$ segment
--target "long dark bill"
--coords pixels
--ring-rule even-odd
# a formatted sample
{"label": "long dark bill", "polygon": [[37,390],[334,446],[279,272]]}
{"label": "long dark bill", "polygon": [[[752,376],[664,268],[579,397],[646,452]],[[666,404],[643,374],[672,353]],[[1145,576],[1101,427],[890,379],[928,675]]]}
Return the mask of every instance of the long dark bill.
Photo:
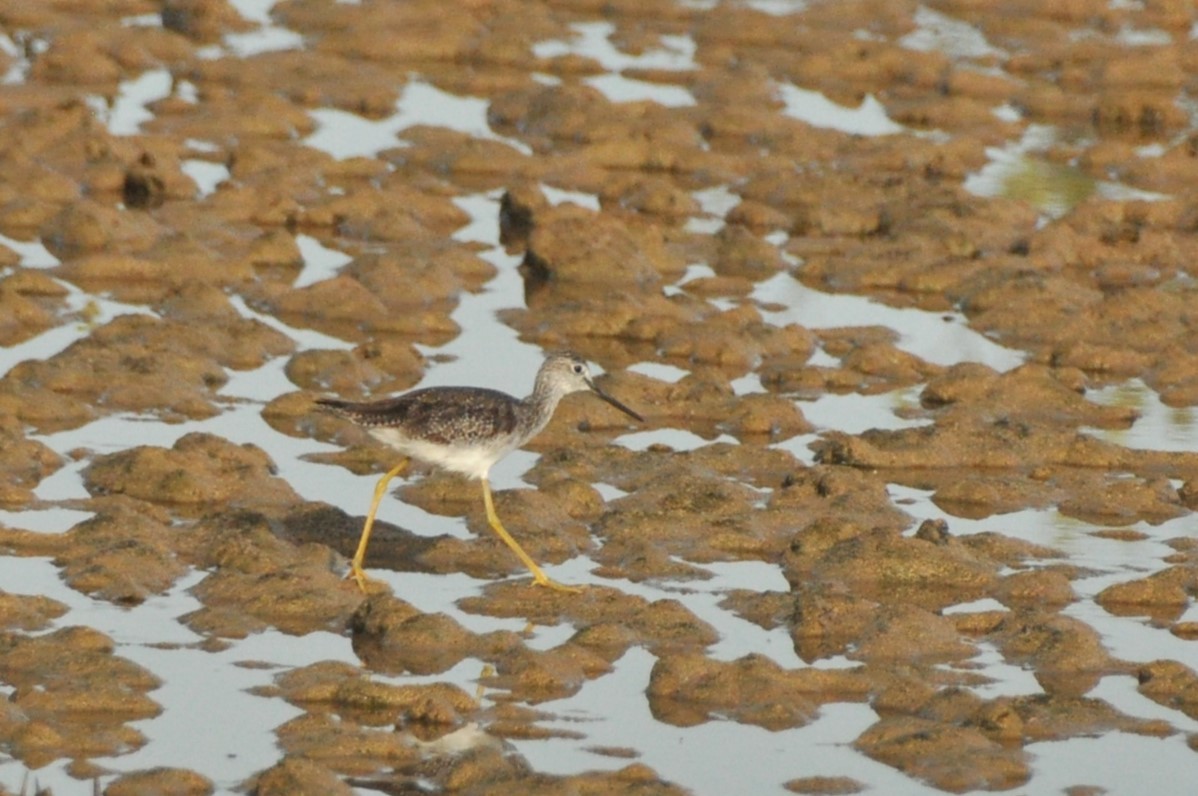
{"label": "long dark bill", "polygon": [[599,397],[614,407],[640,422],[644,422],[644,418],[639,414],[599,388],[594,382],[588,379],[587,383],[590,389]]}

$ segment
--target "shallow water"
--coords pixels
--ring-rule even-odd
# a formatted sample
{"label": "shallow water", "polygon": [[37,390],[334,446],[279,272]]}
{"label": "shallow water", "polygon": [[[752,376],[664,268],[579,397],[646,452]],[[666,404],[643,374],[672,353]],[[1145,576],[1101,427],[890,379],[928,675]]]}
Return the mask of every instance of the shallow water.
{"label": "shallow water", "polygon": [[[136,609],[119,608],[66,589],[48,560],[0,558],[0,579],[11,592],[46,594],[72,607],[53,627],[86,624],[113,636],[120,654],[153,671],[165,684],[151,696],[165,708],[162,716],[136,724],[150,742],[135,753],[96,762],[121,772],[162,765],[190,766],[229,788],[278,759],[272,729],[300,712],[280,701],[249,695],[245,689],[266,684],[282,669],[328,659],[356,662],[347,638],[321,632],[297,638],[274,632],[252,636],[217,654],[188,647],[198,640],[177,618],[199,606],[186,592],[205,576],[199,571]],[[718,720],[688,729],[664,725],[651,717],[643,694],[654,656],[635,648],[617,663],[612,673],[587,684],[574,696],[540,706],[558,716],[544,725],[582,733],[584,737],[511,742],[537,770],[552,773],[623,767],[628,760],[596,753],[593,748],[632,746],[661,776],[704,794],[727,788],[771,793],[782,778],[848,773],[880,792],[937,792],[853,751],[848,743],[878,717],[866,705],[826,705],[810,726],[778,733]],[[1189,517],[1160,525],[1136,524],[1150,539],[1132,543],[1092,537],[1094,526],[1047,511],[1025,511],[973,521],[940,511],[919,491],[892,485],[892,497],[916,520],[944,518],[955,535],[990,530],[1061,548],[1069,560],[1102,573],[1073,583],[1084,600],[1064,610],[1097,628],[1111,653],[1129,660],[1186,659],[1193,645],[1139,619],[1111,616],[1088,600],[1108,584],[1141,575],[1146,562],[1158,562],[1167,549],[1157,541],[1188,532]],[[304,460],[310,453],[336,450],[331,445],[279,435],[260,419],[260,403],[289,388],[279,358],[252,372],[234,373],[221,393],[238,400],[213,419],[169,424],[134,416],[114,416],[40,439],[60,453],[82,447],[101,453],[124,449],[129,439],[165,447],[189,432],[204,430],[237,442],[253,442],[269,452],[283,477],[305,499],[325,501],[353,514],[361,512],[376,479]],[[779,569],[761,561],[705,565],[710,579],[677,584],[613,581],[592,576],[593,561],[579,557],[545,570],[565,582],[602,584],[651,599],[675,598],[721,633],[709,655],[727,661],[749,653],[765,654],[786,668],[803,667],[784,628],[767,632],[718,606],[723,592],[736,588],[787,590]],[[454,317],[465,331],[441,352],[455,355],[453,362],[431,365],[425,384],[476,381],[519,392],[541,354],[495,320],[495,309],[520,305],[521,283],[509,261],[481,294],[465,297]],[[425,613],[444,612],[475,632],[502,629],[520,631],[526,622],[475,616],[457,609],[456,600],[479,593],[488,582],[458,575],[370,572]],[[849,431],[909,425],[892,411],[917,400],[917,389],[874,396],[826,396],[800,406],[816,427]],[[1113,740],[1091,739],[1036,745],[1035,781],[1076,782],[1080,772],[1100,772],[1095,782],[1126,782],[1127,775],[1104,770]],[[903,338],[930,358],[936,354],[918,332],[922,324],[954,331],[944,356],[961,356],[963,338],[997,364],[1011,364],[1012,355],[938,314],[883,308],[855,298],[874,324],[898,317]],[[429,514],[390,495],[382,503],[381,516],[422,535],[470,536],[458,519]],[[1034,679],[992,655],[970,661],[994,683],[978,688],[979,695],[1039,693]],[[0,515],[5,525],[59,533],[86,515],[63,507]],[[615,443],[638,451],[660,441],[682,451],[713,443],[681,428],[625,433]],[[85,496],[77,466],[69,466],[42,482],[36,493],[47,502]],[[1127,688],[1102,687],[1116,706],[1163,717],[1190,732],[1194,722],[1160,708]],[[1173,424],[1157,422],[1164,411],[1148,413],[1125,434],[1144,446],[1175,444]],[[1136,739],[1134,743],[1185,770],[1198,764],[1181,739]],[[536,456],[519,452],[494,468],[496,489],[516,487]],[[536,631],[529,645],[546,649],[562,642],[573,629],[565,623]],[[437,677],[470,689],[483,664],[473,660]],[[76,787],[57,763],[36,773],[41,786]],[[17,789],[24,770],[13,764],[0,767],[0,782]],[[495,199],[463,203],[484,221],[494,217]],[[808,461],[809,434],[778,445]],[[48,354],[66,345],[61,334],[47,334],[38,340]],[[1184,793],[1185,786],[1175,779],[1157,784],[1157,793]],[[818,294],[789,281],[785,289],[804,292],[810,306],[818,306]],[[1141,384],[1123,387],[1151,407]],[[1102,402],[1124,395],[1113,387],[1097,397]],[[681,370],[655,367],[652,373],[678,377]],[[211,745],[195,745],[195,735],[211,738]],[[245,668],[248,661],[268,663],[268,668]],[[314,339],[300,334],[296,342],[310,346]],[[740,765],[727,767],[729,749]],[[777,302],[778,288],[766,293]]]}
{"label": "shallow water", "polygon": [[1038,208],[1049,218],[1060,218],[1092,194],[1115,200],[1161,201],[1169,197],[1158,192],[1139,190],[1115,181],[1093,179],[1076,167],[1050,162],[1042,154],[1057,143],[1058,131],[1047,125],[1030,125],[1018,141],[1009,143],[1003,147],[987,149],[990,160],[983,168],[967,177],[964,184],[966,189],[980,196],[1000,196],[1021,199]]}
{"label": "shallow water", "polygon": [[764,309],[761,314],[767,321],[780,326],[793,322],[811,329],[839,328],[855,326],[884,326],[898,332],[897,347],[935,364],[950,365],[962,362],[979,362],[999,371],[1006,371],[1022,363],[1025,358],[1023,354],[1001,346],[968,327],[960,313],[937,313],[914,308],[892,307],[877,301],[854,295],[825,293],[805,286],[793,275],[782,273],[760,283],[751,295],[753,299],[766,305],[778,305],[784,308],[778,310]]}
{"label": "shallow water", "polygon": [[420,79],[413,79],[404,86],[396,103],[396,113],[382,119],[376,120],[335,108],[313,109],[310,114],[317,125],[317,130],[303,140],[305,145],[326,152],[336,158],[374,157],[384,150],[405,146],[400,133],[406,129],[421,125],[449,129],[478,138],[500,141],[527,155],[530,151],[525,143],[494,134],[486,118],[488,103],[483,99],[452,95]]}

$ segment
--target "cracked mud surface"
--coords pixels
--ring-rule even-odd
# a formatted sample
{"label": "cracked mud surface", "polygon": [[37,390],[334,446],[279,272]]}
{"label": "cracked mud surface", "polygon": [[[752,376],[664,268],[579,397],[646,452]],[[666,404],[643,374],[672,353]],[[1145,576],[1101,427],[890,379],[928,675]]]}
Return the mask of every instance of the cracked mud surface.
{"label": "cracked mud surface", "polygon": [[[1037,4],[821,2],[780,17],[743,5],[278,1],[266,27],[222,1],[62,3],[0,4],[10,79],[0,89],[0,343],[8,353],[0,383],[0,759],[16,793],[23,773],[100,781],[110,794],[251,789],[258,794],[441,791],[680,793],[705,789],[646,739],[659,731],[690,755],[719,755],[686,731],[713,726],[811,744],[827,716],[869,711],[837,764],[765,753],[731,772],[766,790],[828,794],[901,787],[958,792],[1054,784],[1119,791],[1100,771],[1052,769],[1053,746],[1102,737],[1169,744],[1169,765],[1198,776],[1197,450],[1130,441],[1154,406],[1186,435],[1198,397],[1195,176],[1193,12],[1186,4],[1077,2],[1047,12]],[[514,353],[510,391],[526,390],[541,351],[569,347],[603,367],[605,388],[647,417],[639,427],[598,401],[572,397],[499,485],[496,509],[534,559],[588,584],[580,596],[539,591],[486,524],[478,485],[416,465],[385,503],[366,565],[381,581],[365,596],[343,581],[375,478],[395,462],[362,431],[313,409],[315,396],[379,397],[489,364],[497,338]],[[150,665],[151,652],[218,656],[275,633],[314,648],[305,660],[246,656],[220,665],[262,673],[248,693],[284,716],[259,732],[274,752],[229,772],[181,757],[145,766],[120,761],[153,746],[173,673]],[[785,104],[788,87],[818,90],[844,110],[881,103],[891,134],[865,136],[802,121]],[[996,196],[966,188],[1002,148],[1048,128],[1056,134]],[[183,596],[189,608],[130,638],[89,625],[81,604],[131,612]],[[169,78],[134,132],[110,130],[128,84],[147,73]],[[447,103],[446,123],[386,128],[385,120],[413,96]],[[895,322],[901,310],[954,331],[934,357]],[[793,308],[814,295],[817,305],[856,296],[855,311],[819,324]],[[233,42],[257,30],[303,43],[241,54]],[[340,264],[313,278],[313,245],[344,254]],[[946,19],[973,26],[979,39],[935,40]],[[570,46],[598,32],[623,61]],[[611,98],[614,73],[655,100]],[[615,682],[623,702],[580,702]],[[577,764],[544,765],[544,749],[566,749]],[[51,594],[20,579],[37,568],[55,583]],[[464,131],[481,102],[489,130]],[[319,136],[341,129],[341,157]]]}

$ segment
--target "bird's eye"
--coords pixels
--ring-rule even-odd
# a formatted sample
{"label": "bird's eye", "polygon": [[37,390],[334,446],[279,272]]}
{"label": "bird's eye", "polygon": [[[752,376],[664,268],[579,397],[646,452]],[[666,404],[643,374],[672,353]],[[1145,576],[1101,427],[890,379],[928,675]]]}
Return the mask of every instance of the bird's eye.
{"label": "bird's eye", "polygon": [[581,375],[584,371],[584,366],[576,362],[573,366],[573,373]]}

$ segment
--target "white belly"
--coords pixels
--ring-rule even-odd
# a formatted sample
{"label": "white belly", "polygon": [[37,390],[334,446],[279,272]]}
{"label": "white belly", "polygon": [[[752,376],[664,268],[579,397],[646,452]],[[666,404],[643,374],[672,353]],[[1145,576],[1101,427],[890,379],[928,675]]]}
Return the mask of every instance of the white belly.
{"label": "white belly", "polygon": [[504,440],[499,444],[466,446],[462,445],[444,446],[424,441],[404,438],[395,429],[382,427],[369,429],[370,436],[406,455],[447,470],[478,479],[486,478],[490,467],[513,449]]}

